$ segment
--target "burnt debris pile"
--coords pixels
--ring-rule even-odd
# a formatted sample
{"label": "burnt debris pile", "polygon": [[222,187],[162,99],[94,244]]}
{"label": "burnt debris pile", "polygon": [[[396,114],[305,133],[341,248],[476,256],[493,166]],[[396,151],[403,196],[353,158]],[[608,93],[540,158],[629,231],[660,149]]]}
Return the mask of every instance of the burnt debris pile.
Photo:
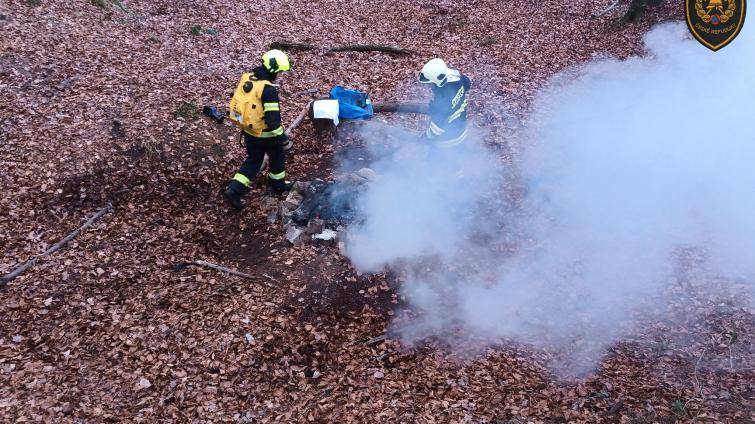
{"label": "burnt debris pile", "polygon": [[377,178],[375,172],[368,168],[363,168],[357,171],[332,181],[326,181],[319,179],[303,182],[297,182],[284,200],[277,205],[268,215],[268,220],[273,222],[279,219],[285,225],[286,239],[293,244],[308,242],[320,244],[333,244],[342,241],[346,227],[351,224],[358,223],[362,220],[356,202],[369,183]]}

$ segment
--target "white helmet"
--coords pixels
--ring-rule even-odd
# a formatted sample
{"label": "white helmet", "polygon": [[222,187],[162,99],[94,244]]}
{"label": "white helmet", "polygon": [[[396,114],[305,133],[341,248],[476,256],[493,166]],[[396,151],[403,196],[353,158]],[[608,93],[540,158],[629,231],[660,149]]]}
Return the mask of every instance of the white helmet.
{"label": "white helmet", "polygon": [[432,83],[441,88],[447,81],[448,75],[450,70],[442,59],[434,58],[427,62],[423,67],[419,76],[419,81],[422,83]]}

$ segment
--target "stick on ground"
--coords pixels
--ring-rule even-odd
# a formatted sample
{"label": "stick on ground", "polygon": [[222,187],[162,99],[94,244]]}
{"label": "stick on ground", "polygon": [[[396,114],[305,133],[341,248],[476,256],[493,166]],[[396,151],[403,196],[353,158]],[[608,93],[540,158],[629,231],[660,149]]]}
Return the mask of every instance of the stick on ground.
{"label": "stick on ground", "polygon": [[113,208],[112,203],[108,203],[108,205],[101,209],[90,218],[80,227],[72,232],[39,255],[32,258],[17,267],[12,271],[0,279],[0,288],[4,287],[11,281],[27,270],[35,265],[40,258],[51,255],[52,254],[66,245],[70,241],[76,237],[84,230],[88,228],[101,218]]}
{"label": "stick on ground", "polygon": [[329,52],[342,52],[346,51],[367,52],[380,52],[400,54],[409,54],[412,52],[410,50],[394,46],[382,45],[346,45],[342,46],[334,47],[329,49]]}
{"label": "stick on ground", "polygon": [[276,286],[261,280],[258,276],[246,273],[236,270],[220,265],[201,260],[191,262],[183,263],[176,265],[175,269],[180,270],[193,265],[215,270],[223,272],[257,282],[267,286],[271,288],[277,288]]}
{"label": "stick on ground", "polygon": [[371,340],[366,341],[365,344],[366,345],[370,346],[378,344],[384,341],[388,338],[388,334],[384,334],[379,336],[369,339]]}
{"label": "stick on ground", "polygon": [[303,50],[307,51],[311,50],[324,49],[329,53],[338,52],[354,51],[357,52],[380,52],[398,54],[412,54],[411,50],[389,45],[363,44],[344,45],[327,48],[311,44],[280,41],[271,43],[270,47],[271,49],[294,50]]}
{"label": "stick on ground", "polygon": [[597,13],[592,15],[594,17],[600,17],[604,15],[614,9],[619,3],[619,1],[617,0],[613,2],[613,3],[603,10]]}
{"label": "stick on ground", "polygon": [[282,283],[278,280],[271,276],[265,273],[264,273],[260,275],[282,286]]}
{"label": "stick on ground", "polygon": [[279,42],[274,42],[270,44],[270,49],[293,50],[313,50],[317,48],[317,46],[310,44],[300,43],[296,43],[281,41],[277,41]]}

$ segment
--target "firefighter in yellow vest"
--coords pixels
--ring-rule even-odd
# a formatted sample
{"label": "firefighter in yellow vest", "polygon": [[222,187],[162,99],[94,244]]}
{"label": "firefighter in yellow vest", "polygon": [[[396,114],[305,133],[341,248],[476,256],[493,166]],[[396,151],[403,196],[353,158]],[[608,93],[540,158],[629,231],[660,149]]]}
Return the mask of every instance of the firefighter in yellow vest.
{"label": "firefighter in yellow vest", "polygon": [[266,153],[269,158],[268,182],[274,193],[279,194],[289,190],[294,183],[286,181],[285,161],[286,157],[285,148],[290,147],[287,136],[281,124],[279,97],[277,86],[273,84],[278,73],[290,70],[290,61],[286,54],[279,50],[270,50],[262,56],[262,64],[249,73],[243,75],[230,103],[229,112],[229,119],[242,129],[248,156],[223,193],[224,197],[232,207],[240,210],[245,206],[240,199],[247,192],[252,180],[260,170]]}

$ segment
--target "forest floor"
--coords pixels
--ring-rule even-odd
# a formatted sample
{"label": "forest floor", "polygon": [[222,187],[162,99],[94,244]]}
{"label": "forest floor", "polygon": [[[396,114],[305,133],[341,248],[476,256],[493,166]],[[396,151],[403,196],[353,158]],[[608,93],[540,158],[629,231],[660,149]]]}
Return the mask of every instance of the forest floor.
{"label": "forest floor", "polygon": [[[709,300],[690,283],[677,294],[675,308],[697,310],[696,319],[652,322],[634,339],[615,343],[593,373],[564,380],[547,369],[551,353],[503,341],[473,358],[462,357],[434,339],[412,347],[394,340],[365,344],[387,331],[400,302],[400,276],[359,274],[335,247],[287,244],[281,223],[269,223],[254,201],[264,194],[260,184],[246,198],[252,205],[240,214],[229,210],[218,194],[244,158],[234,128],[215,124],[197,114],[203,104],[224,106],[241,73],[252,68],[271,42],[283,40],[318,44],[381,43],[412,49],[414,54],[291,52],[294,69],[282,78],[284,122],[294,119],[308,97],[285,95],[316,87],[322,96],[336,83],[367,91],[375,101],[417,99],[424,95],[416,80],[416,72],[428,58],[440,56],[469,75],[475,84],[470,96],[473,121],[487,130],[503,162],[513,161],[518,149],[505,141],[505,117],[525,115],[537,90],[554,73],[596,57],[642,55],[641,37],[655,23],[684,18],[680,3],[651,8],[637,24],[617,25],[628,0],[599,18],[591,15],[614,2],[477,0],[468,2],[399,0],[387,2],[339,0],[238,2],[223,0],[92,0],[88,1],[0,0],[0,185],[0,275],[50,246],[111,201],[115,209],[65,247],[0,290],[0,419],[4,421],[90,422],[225,421],[268,422],[753,422],[755,418],[755,318],[733,295]],[[302,180],[334,175],[336,148],[305,124],[295,132],[296,151],[289,159],[289,175]],[[194,267],[177,271],[174,265],[201,258],[260,276],[256,282]]]}

